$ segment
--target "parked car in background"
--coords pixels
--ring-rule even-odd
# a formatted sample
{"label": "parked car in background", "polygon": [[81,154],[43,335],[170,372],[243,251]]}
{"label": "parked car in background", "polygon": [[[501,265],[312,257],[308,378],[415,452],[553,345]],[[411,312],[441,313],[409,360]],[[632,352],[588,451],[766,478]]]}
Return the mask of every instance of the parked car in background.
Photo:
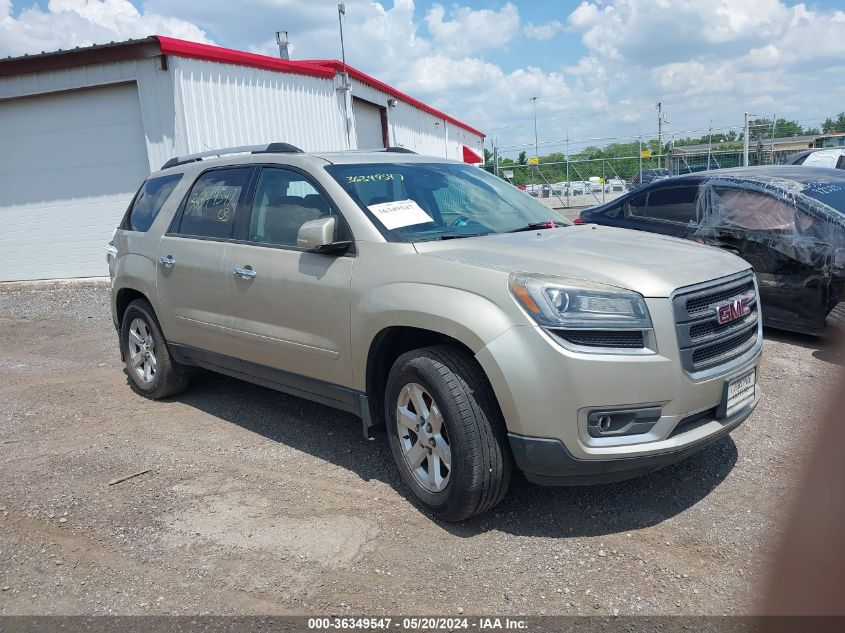
{"label": "parked car in background", "polygon": [[764,325],[817,335],[828,325],[842,330],[845,325],[845,174],[841,170],[792,166],[763,167],[718,170],[664,179],[602,205],[583,211],[576,221],[628,228],[685,238],[725,249],[746,259],[754,268],[759,284]]}
{"label": "parked car in background", "polygon": [[634,188],[649,184],[658,180],[661,180],[670,176],[669,170],[665,168],[654,168],[639,171],[634,177],[631,182],[631,187]]}
{"label": "parked car in background", "polygon": [[835,148],[831,149],[811,149],[796,153],[791,155],[786,158],[784,164],[789,165],[801,165],[809,167],[821,167],[841,169],[845,169],[845,148],[840,149]]}
{"label": "parked car in background", "polygon": [[[612,228],[574,226],[534,199],[477,167],[391,148],[377,152],[304,153],[287,144],[213,151],[171,160],[142,184],[113,239],[111,309],[129,382],[138,393],[157,400],[186,390],[192,367],[203,367],[360,415],[365,432],[386,423],[387,439],[401,477],[418,502],[439,518],[458,521],[491,509],[505,497],[514,465],[536,483],[555,485],[596,483],[638,476],[680,460],[729,433],[749,416],[761,398],[756,379],[762,343],[758,295],[750,265],[736,256],[687,242]],[[711,308],[729,311],[725,327]]]}

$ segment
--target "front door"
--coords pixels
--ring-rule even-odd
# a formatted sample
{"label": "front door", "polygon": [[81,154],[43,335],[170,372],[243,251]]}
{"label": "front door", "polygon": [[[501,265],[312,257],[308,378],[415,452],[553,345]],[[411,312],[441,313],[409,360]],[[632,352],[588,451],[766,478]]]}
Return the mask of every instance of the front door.
{"label": "front door", "polygon": [[222,354],[232,354],[232,319],[229,309],[229,285],[231,274],[227,267],[227,249],[234,234],[236,220],[252,169],[247,167],[208,170],[197,179],[176,216],[169,231],[160,241],[157,256],[157,286],[161,305],[166,306],[167,312],[163,319],[168,338],[172,342]]}
{"label": "front door", "polygon": [[627,206],[625,228],[629,228],[668,235],[681,238],[693,238],[698,227],[698,212],[699,186],[694,183],[683,185],[662,185],[656,186],[631,199]]}
{"label": "front door", "polygon": [[[258,176],[252,201],[249,225],[244,238],[230,245],[227,255],[233,330],[238,340],[239,357],[245,361],[245,371],[276,381],[300,385],[305,390],[318,383],[352,387],[352,372],[350,358],[350,286],[354,257],[350,255],[320,255],[303,251],[297,247],[298,229],[307,221],[333,215],[337,217],[336,240],[351,240],[344,222],[322,190],[305,175],[295,170],[264,166]],[[300,376],[315,380],[302,383]]]}

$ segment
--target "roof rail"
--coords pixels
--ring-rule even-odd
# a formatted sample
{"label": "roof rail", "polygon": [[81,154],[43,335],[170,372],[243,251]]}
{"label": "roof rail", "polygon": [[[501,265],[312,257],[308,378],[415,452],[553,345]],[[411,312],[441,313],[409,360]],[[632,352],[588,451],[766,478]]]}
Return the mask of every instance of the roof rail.
{"label": "roof rail", "polygon": [[250,153],[254,154],[265,153],[302,153],[301,149],[287,143],[282,143],[276,142],[271,144],[262,145],[240,146],[207,151],[183,156],[179,156],[169,159],[161,168],[162,170],[171,168],[180,165],[200,161],[205,158],[214,157],[220,157],[224,155]]}
{"label": "roof rail", "polygon": [[404,147],[395,146],[392,146],[385,148],[384,152],[401,153],[417,154],[417,152]]}

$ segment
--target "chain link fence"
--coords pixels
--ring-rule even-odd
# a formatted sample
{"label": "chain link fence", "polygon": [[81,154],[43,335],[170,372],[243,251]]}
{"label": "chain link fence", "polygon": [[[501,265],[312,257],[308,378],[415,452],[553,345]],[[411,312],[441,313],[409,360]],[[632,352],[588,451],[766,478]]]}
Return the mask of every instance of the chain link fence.
{"label": "chain link fence", "polygon": [[[504,165],[499,167],[497,174],[552,208],[580,208],[602,204],[652,181],[670,176],[716,169],[739,167],[743,165],[743,149],[730,149],[696,153],[671,151],[665,155],[630,156],[611,158],[585,159],[551,162],[541,162],[537,165],[519,164]],[[749,155],[749,166],[780,164],[796,150],[776,151],[764,151],[752,145]]]}
{"label": "chain link fence", "polygon": [[498,167],[498,175],[506,179],[552,208],[584,207],[597,205],[611,200],[655,179],[668,176],[666,155],[648,155],[611,158],[587,159],[552,162],[542,162],[536,165],[517,164]]}

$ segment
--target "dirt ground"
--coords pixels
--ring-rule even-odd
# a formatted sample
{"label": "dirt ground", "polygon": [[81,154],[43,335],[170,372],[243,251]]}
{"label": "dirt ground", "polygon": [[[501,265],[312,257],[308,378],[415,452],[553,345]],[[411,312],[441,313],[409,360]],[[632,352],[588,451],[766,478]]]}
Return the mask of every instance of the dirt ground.
{"label": "dirt ground", "polygon": [[[761,380],[765,398],[751,418],[728,438],[684,462],[638,480],[590,488],[544,489],[516,477],[506,501],[493,512],[460,525],[438,523],[409,502],[384,440],[364,441],[356,417],[213,373],[198,372],[188,393],[171,400],[151,403],[128,388],[109,314],[106,283],[63,285],[1,285],[0,294],[0,614],[501,614],[753,614],[768,564],[803,466],[809,458],[820,414],[844,360],[816,339],[767,331]],[[149,472],[112,486],[109,481],[144,470]]]}

